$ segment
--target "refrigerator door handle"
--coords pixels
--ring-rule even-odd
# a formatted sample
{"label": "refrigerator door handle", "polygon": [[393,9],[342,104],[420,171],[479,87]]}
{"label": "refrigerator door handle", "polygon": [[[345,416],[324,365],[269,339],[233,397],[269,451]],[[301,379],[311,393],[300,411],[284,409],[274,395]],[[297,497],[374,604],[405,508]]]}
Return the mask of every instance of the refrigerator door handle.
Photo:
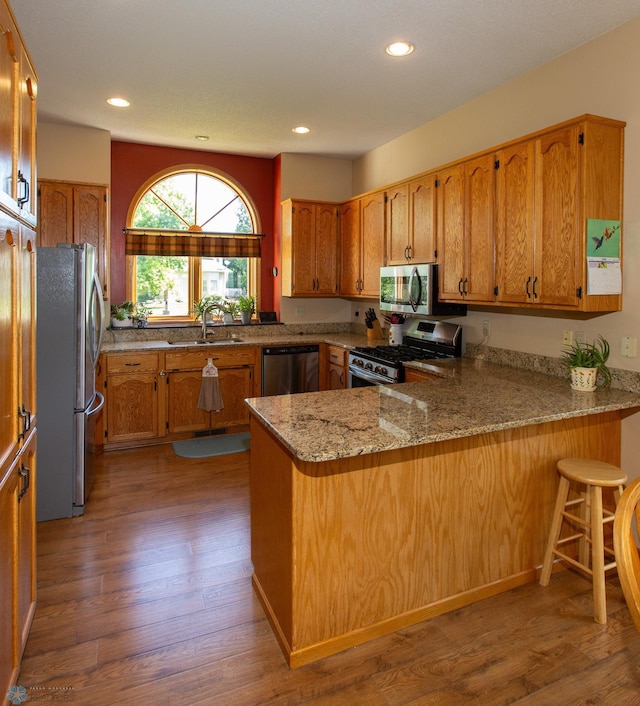
{"label": "refrigerator door handle", "polygon": [[[91,322],[95,329],[98,335],[95,347],[91,346],[91,357],[94,368],[97,364],[98,358],[102,346],[105,329],[104,314],[104,308],[102,298],[102,287],[99,279],[97,273],[94,273],[92,278],[90,296],[91,304],[89,308],[90,311],[95,311],[97,320]],[[90,339],[91,342],[95,341],[93,334]],[[95,309],[92,303],[95,302]]]}
{"label": "refrigerator door handle", "polygon": [[[102,394],[96,391],[93,398],[92,403],[85,413],[87,417],[91,416],[101,410],[104,405],[104,398]],[[92,405],[97,402],[95,406]]]}

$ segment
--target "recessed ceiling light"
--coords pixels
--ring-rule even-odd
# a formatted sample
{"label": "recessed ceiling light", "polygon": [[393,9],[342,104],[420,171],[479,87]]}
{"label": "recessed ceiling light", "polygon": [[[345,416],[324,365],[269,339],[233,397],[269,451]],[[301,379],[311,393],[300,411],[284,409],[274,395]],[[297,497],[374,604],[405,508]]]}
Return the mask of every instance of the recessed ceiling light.
{"label": "recessed ceiling light", "polygon": [[207,141],[209,140],[209,136],[205,135],[196,135],[195,138],[196,140],[203,141]]}
{"label": "recessed ceiling light", "polygon": [[112,106],[117,107],[130,107],[130,102],[123,98],[114,97],[107,99],[107,103]]}
{"label": "recessed ceiling light", "polygon": [[406,56],[410,54],[414,51],[414,46],[410,42],[402,41],[390,43],[386,48],[386,53],[392,56],[398,57],[402,56]]}
{"label": "recessed ceiling light", "polygon": [[306,134],[310,132],[310,128],[303,126],[299,126],[292,128],[292,131],[297,134]]}

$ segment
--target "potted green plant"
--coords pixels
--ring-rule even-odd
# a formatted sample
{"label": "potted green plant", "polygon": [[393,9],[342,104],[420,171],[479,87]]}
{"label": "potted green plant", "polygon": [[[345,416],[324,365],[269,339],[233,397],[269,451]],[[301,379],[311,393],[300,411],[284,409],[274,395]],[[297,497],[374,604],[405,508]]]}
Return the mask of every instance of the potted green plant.
{"label": "potted green plant", "polygon": [[235,318],[239,312],[238,304],[236,300],[225,299],[220,306],[220,310],[223,316],[223,323],[228,324],[234,323]]}
{"label": "potted green plant", "polygon": [[246,296],[242,295],[237,299],[237,303],[240,314],[241,320],[243,324],[249,324],[252,316],[255,312],[255,298],[252,294]]}
{"label": "potted green plant", "polygon": [[119,304],[111,304],[110,308],[111,324],[112,328],[131,327],[135,307],[133,303],[134,302],[126,301]]}
{"label": "potted green plant", "polygon": [[606,364],[610,353],[609,343],[600,335],[593,343],[585,343],[576,342],[566,347],[561,358],[562,362],[571,371],[571,386],[573,390],[590,391],[596,389],[598,374],[602,377],[604,386],[609,386],[611,382],[611,373]]}

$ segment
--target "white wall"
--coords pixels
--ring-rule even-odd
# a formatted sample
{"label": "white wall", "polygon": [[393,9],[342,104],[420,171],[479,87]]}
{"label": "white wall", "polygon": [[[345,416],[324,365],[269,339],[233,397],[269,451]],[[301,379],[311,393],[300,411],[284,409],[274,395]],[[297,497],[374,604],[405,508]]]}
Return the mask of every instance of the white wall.
{"label": "white wall", "polygon": [[[637,19],[532,72],[470,102],[369,153],[354,163],[354,191],[359,194],[585,113],[591,113],[626,121],[625,145],[625,202],[623,222],[624,261],[623,312],[589,317],[547,314],[497,313],[491,310],[470,312],[469,316],[461,320],[467,340],[478,343],[482,338],[482,320],[491,321],[490,346],[554,356],[561,355],[563,329],[584,331],[588,341],[600,332],[612,345],[611,366],[640,372],[640,358],[624,358],[619,354],[623,335],[640,337],[640,222],[640,95],[638,80],[640,73],[640,23]],[[640,414],[634,414],[623,424],[623,462],[630,476],[640,475]]]}
{"label": "white wall", "polygon": [[111,161],[111,136],[108,131],[91,128],[63,125],[39,121],[37,131],[38,178],[110,185]]}

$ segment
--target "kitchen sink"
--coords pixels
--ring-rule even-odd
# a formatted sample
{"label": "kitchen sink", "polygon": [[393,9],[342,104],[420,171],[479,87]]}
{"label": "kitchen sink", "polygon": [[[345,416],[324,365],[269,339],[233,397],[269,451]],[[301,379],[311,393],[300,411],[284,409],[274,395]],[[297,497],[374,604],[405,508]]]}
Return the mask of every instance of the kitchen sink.
{"label": "kitchen sink", "polygon": [[235,343],[239,343],[243,341],[243,339],[235,338],[228,338],[226,339],[209,340],[203,341],[204,340],[186,341],[166,341],[170,345],[188,346],[203,345],[225,345]]}

